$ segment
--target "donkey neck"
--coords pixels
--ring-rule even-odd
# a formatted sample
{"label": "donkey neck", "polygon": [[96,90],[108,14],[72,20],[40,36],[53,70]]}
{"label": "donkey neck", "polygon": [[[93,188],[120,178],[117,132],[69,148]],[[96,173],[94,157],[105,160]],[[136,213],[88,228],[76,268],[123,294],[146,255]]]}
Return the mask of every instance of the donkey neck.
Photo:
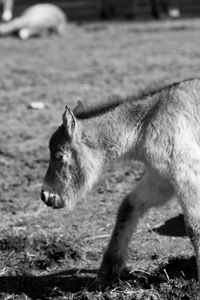
{"label": "donkey neck", "polygon": [[98,116],[87,118],[89,119],[82,120],[84,127],[84,132],[89,142],[100,151],[101,151],[105,158],[109,160],[113,160],[126,155],[130,154],[134,156],[134,151],[135,153],[137,143],[139,142],[139,138],[145,118],[148,115],[155,105],[157,101],[154,97],[146,97],[145,99],[136,101],[127,101],[122,103],[110,110]]}

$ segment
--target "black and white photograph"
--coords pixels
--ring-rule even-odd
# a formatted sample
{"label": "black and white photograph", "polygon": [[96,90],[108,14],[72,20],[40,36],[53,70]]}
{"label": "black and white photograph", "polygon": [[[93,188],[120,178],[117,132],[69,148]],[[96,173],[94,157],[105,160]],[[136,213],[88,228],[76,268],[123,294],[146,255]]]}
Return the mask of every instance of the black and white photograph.
{"label": "black and white photograph", "polygon": [[0,300],[200,300],[200,0],[58,0],[0,0]]}

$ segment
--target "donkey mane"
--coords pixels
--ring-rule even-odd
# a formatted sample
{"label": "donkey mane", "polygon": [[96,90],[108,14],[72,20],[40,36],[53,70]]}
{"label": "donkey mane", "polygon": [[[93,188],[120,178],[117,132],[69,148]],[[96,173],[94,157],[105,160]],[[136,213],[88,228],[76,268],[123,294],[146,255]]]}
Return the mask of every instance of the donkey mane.
{"label": "donkey mane", "polygon": [[157,92],[159,90],[157,89],[148,88],[143,91],[141,91],[137,93],[134,95],[129,96],[125,98],[118,96],[117,95],[112,97],[108,99],[108,101],[98,104],[94,106],[90,106],[85,108],[84,110],[76,112],[75,113],[76,118],[81,119],[86,119],[91,118],[102,115],[103,114],[107,112],[111,111],[125,102],[130,102],[143,99],[147,96],[151,95]]}
{"label": "donkey mane", "polygon": [[111,99],[111,101],[101,103],[97,105],[93,106],[86,107],[84,110],[77,113],[75,113],[76,118],[81,119],[86,119],[95,117],[103,114],[107,112],[112,110],[118,106],[123,103],[123,99],[119,98],[115,98],[117,99]]}
{"label": "donkey mane", "polygon": [[111,111],[120,105],[126,102],[142,101],[148,97],[158,93],[166,89],[172,88],[177,86],[180,83],[186,81],[192,80],[195,78],[189,78],[191,79],[186,79],[182,81],[167,85],[157,84],[152,87],[147,87],[143,90],[141,90],[135,94],[129,96],[125,98],[116,95],[108,99],[108,101],[92,106],[86,107],[84,110],[76,112],[75,113],[76,118],[81,119],[87,119],[99,116],[107,112]]}

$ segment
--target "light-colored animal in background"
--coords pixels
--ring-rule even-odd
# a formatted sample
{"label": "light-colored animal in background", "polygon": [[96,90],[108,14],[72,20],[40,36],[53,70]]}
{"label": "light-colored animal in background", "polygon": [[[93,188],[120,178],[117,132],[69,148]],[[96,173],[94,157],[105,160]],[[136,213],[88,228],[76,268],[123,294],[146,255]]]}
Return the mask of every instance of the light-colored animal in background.
{"label": "light-colored animal in background", "polygon": [[63,122],[50,139],[50,161],[41,192],[41,199],[49,206],[56,208],[72,205],[76,198],[90,190],[104,168],[109,162],[122,157],[129,159],[133,158],[142,161],[146,166],[146,172],[136,188],[126,196],[119,208],[115,227],[98,274],[97,282],[103,286],[114,277],[119,277],[125,267],[125,261],[129,242],[139,220],[146,210],[153,206],[161,205],[176,195],[183,210],[187,229],[195,250],[197,262],[199,279],[200,279],[200,79],[195,79],[174,84],[140,100],[130,100],[105,107],[89,110],[77,109],[73,113],[67,106],[63,116]]}
{"label": "light-colored animal in background", "polygon": [[1,17],[3,21],[7,22],[11,20],[12,18],[13,12],[14,0],[0,0],[0,4],[2,8],[2,13]]}
{"label": "light-colored animal in background", "polygon": [[5,24],[0,24],[0,35],[7,35],[12,33],[17,32],[20,38],[24,40],[28,39],[32,36],[37,36],[45,34],[50,32],[51,33],[63,34],[65,30],[66,24],[66,17],[63,11],[58,7],[52,4],[37,4],[25,10],[20,17],[14,19],[10,22]]}

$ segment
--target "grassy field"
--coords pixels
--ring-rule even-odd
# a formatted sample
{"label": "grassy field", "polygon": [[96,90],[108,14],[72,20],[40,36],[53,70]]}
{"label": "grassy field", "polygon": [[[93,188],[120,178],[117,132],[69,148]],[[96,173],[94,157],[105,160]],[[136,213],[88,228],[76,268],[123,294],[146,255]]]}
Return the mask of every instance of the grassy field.
{"label": "grassy field", "polygon": [[[96,291],[93,285],[94,279],[114,224],[116,212],[120,202],[126,193],[133,188],[145,171],[140,162],[118,163],[108,166],[99,182],[87,198],[80,201],[73,212],[62,210],[55,211],[45,206],[39,198],[41,186],[48,163],[48,141],[53,131],[60,123],[65,104],[73,108],[79,98],[88,106],[119,96],[125,98],[130,95],[138,93],[145,89],[151,89],[188,78],[199,76],[200,56],[200,20],[183,20],[174,22],[144,23],[101,23],[85,24],[80,26],[70,25],[63,38],[35,39],[23,42],[14,37],[0,39],[0,145],[0,226],[0,299],[69,299],[73,300],[144,299],[196,299],[197,279],[193,250],[185,231],[180,208],[175,199],[163,207],[150,210],[141,221],[137,231],[133,236],[129,251],[128,264],[130,271],[120,281],[104,291]],[[31,109],[30,104],[35,101],[42,101],[46,107],[41,110]]]}

